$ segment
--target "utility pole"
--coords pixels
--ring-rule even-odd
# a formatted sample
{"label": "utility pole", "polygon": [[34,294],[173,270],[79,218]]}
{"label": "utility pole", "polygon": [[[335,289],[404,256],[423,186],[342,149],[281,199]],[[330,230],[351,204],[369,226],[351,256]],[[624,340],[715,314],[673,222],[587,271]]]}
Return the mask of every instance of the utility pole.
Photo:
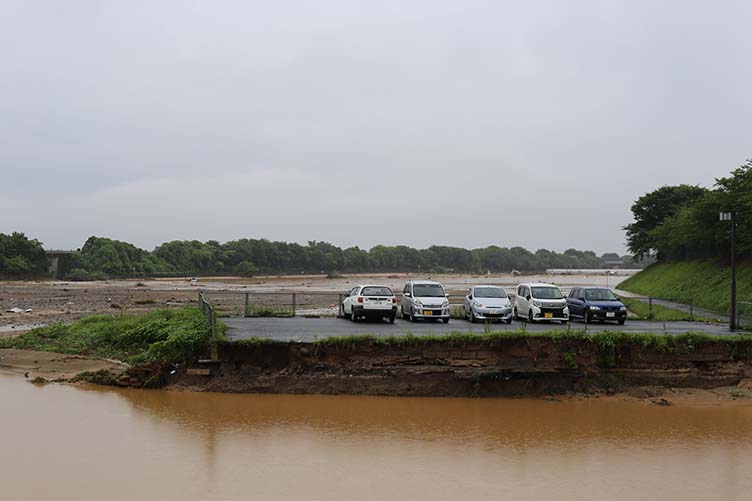
{"label": "utility pole", "polygon": [[736,309],[737,305],[736,298],[736,251],[735,247],[736,233],[736,218],[737,214],[734,210],[730,212],[720,212],[720,221],[731,221],[731,266],[730,303],[730,316],[729,323],[730,331],[734,332],[736,329]]}
{"label": "utility pole", "polygon": [[736,298],[736,251],[735,247],[736,233],[736,212],[732,212],[731,215],[732,235],[731,242],[731,296],[730,329],[732,332],[736,330],[736,309],[737,305]]}

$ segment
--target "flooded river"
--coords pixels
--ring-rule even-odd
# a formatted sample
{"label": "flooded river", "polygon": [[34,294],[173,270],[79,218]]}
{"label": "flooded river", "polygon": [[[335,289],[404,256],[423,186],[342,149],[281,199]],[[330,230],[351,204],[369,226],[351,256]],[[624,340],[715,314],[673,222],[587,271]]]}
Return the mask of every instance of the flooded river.
{"label": "flooded river", "polygon": [[636,401],[582,400],[578,401],[431,399],[207,394],[130,390],[86,389],[54,385],[37,387],[16,376],[0,375],[0,498],[10,500],[282,500],[553,499],[749,500],[752,492],[752,405],[681,405],[662,407]]}

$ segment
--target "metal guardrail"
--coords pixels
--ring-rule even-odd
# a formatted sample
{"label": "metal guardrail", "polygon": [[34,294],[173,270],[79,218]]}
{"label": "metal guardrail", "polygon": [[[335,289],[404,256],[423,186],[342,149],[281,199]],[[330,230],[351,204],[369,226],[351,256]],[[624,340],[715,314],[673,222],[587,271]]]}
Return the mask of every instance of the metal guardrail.
{"label": "metal guardrail", "polygon": [[659,302],[664,301],[678,305],[682,305],[689,308],[688,314],[691,321],[695,320],[694,303],[693,299],[686,300],[686,299],[681,300],[658,297],[646,296],[620,296],[621,299],[642,301],[647,303],[649,311],[648,315],[652,317],[654,310],[654,305],[678,311],[685,311],[680,309],[679,310],[676,306],[662,305]]}
{"label": "metal guardrail", "polygon": [[737,320],[736,324],[738,329],[752,329],[752,302],[743,302],[739,301],[741,302],[737,302],[737,307],[736,311],[737,315]]}

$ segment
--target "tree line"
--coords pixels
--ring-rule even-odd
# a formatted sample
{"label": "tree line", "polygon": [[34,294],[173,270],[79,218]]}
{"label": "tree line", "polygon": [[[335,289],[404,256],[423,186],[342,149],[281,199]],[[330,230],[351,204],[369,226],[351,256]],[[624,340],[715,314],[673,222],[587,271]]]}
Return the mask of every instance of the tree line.
{"label": "tree line", "polygon": [[0,275],[14,277],[39,276],[45,274],[48,266],[47,257],[42,245],[39,241],[27,238],[23,233],[15,232],[9,235],[0,233]]}
{"label": "tree line", "polygon": [[[600,268],[603,260],[593,252],[569,249],[562,253],[544,249],[533,252],[521,247],[511,248],[492,246],[472,250],[448,246],[432,246],[423,250],[401,245],[393,246],[377,245],[369,250],[353,247],[343,249],[326,242],[312,241],[306,245],[257,239],[242,239],[221,243],[217,241],[174,241],[163,243],[150,252],[139,248],[129,243],[107,238],[91,236],[81,249],[73,254],[66,265],[68,279],[86,280],[120,276],[215,275],[223,274],[247,276],[262,274],[296,274],[380,272],[453,272],[474,273],[519,271],[524,272],[540,271],[551,268],[578,269]],[[33,249],[39,271],[47,264],[39,241],[26,239]],[[629,256],[623,256],[625,266],[636,267]]]}
{"label": "tree line", "polygon": [[737,253],[742,258],[752,258],[752,159],[734,170],[726,177],[717,178],[712,189],[689,185],[664,186],[640,197],[631,208],[635,222],[626,226],[628,248],[638,259],[652,255],[660,261],[667,261],[712,258],[723,260],[730,258],[731,226],[729,221],[719,221],[719,212],[737,212]]}

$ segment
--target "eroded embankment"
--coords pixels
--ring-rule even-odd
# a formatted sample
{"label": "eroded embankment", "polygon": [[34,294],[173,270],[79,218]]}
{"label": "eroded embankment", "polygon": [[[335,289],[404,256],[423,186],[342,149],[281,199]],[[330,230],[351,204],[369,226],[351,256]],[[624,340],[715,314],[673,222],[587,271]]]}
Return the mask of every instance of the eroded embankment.
{"label": "eroded embankment", "polygon": [[376,338],[339,339],[315,343],[237,342],[220,344],[219,351],[220,364],[207,376],[186,374],[173,382],[173,387],[207,391],[273,393],[360,394],[407,396],[462,396],[466,397],[527,396],[575,392],[623,391],[639,387],[652,386],[687,388],[713,388],[736,385],[752,374],[752,340],[743,338],[713,338],[691,335],[672,337],[608,334],[597,336],[541,336],[452,338],[423,340],[419,338],[383,340]]}

